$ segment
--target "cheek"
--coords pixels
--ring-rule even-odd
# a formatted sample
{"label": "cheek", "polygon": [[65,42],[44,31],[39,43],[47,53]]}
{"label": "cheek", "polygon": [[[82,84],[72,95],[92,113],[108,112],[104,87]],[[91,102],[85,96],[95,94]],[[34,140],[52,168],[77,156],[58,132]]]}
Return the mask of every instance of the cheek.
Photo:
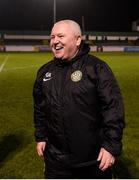
{"label": "cheek", "polygon": [[77,47],[76,44],[75,44],[71,42],[71,43],[68,44],[68,50],[72,52],[73,51],[75,51]]}

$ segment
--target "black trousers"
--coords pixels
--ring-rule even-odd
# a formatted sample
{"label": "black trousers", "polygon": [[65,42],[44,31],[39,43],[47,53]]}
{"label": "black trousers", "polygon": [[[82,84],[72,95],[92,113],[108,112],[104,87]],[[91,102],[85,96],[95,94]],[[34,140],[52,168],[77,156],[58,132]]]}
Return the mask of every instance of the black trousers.
{"label": "black trousers", "polygon": [[112,173],[110,168],[104,171],[101,171],[99,168],[99,163],[91,165],[82,167],[71,168],[66,166],[59,162],[49,157],[47,158],[46,156],[45,161],[45,171],[44,175],[46,179],[112,179]]}

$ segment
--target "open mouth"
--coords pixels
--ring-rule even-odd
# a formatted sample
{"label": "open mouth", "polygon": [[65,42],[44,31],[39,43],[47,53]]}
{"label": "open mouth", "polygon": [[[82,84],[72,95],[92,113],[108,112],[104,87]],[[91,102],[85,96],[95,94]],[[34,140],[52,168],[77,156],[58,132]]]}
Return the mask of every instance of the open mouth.
{"label": "open mouth", "polygon": [[55,49],[56,50],[60,50],[64,48],[62,47],[56,46]]}

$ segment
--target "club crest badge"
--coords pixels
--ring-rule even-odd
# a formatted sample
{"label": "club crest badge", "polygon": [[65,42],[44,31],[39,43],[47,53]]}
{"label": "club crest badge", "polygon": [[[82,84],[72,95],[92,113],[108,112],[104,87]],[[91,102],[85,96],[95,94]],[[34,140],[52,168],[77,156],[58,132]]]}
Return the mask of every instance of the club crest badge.
{"label": "club crest badge", "polygon": [[77,82],[81,80],[82,78],[82,72],[79,70],[74,71],[71,75],[71,79],[73,82]]}

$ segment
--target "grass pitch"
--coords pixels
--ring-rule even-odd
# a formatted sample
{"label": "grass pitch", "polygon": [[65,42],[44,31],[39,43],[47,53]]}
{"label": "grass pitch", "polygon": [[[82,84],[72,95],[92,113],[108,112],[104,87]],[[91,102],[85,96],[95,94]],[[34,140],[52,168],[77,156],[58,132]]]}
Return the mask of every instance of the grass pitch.
{"label": "grass pitch", "polygon": [[[0,178],[23,179],[32,179],[43,178],[43,160],[37,156],[34,138],[33,111],[32,89],[37,71],[41,65],[45,64],[48,60],[52,59],[52,53],[0,53]],[[112,69],[119,83],[124,98],[125,108],[126,127],[124,131],[123,145],[123,152],[113,169],[115,174],[116,178],[139,178],[139,145],[138,141],[139,135],[139,69],[139,53],[93,53],[108,63]]]}

